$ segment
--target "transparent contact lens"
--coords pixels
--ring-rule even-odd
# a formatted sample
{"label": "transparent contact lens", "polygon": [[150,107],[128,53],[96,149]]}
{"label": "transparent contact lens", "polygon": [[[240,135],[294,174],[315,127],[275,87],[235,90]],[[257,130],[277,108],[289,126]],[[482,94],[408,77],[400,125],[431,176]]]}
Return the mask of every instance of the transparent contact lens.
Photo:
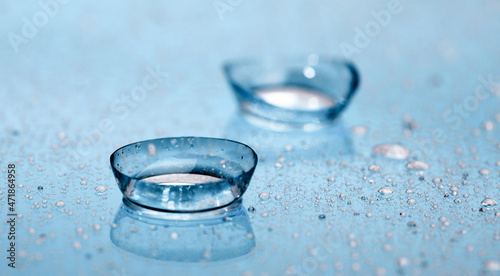
{"label": "transparent contact lens", "polygon": [[257,155],[251,148],[241,143],[225,139],[194,137],[177,137],[149,140],[130,144],[116,150],[110,157],[111,166],[119,187],[124,196],[129,202],[145,207],[164,211],[183,212],[196,212],[209,210],[225,206],[240,198],[247,189],[257,163]]}
{"label": "transparent contact lens", "polygon": [[224,66],[225,75],[231,86],[238,100],[240,110],[247,120],[258,126],[280,131],[295,130],[303,130],[307,131],[319,129],[331,123],[349,103],[359,83],[359,77],[354,65],[346,61],[312,55],[279,59],[253,59],[229,61]]}

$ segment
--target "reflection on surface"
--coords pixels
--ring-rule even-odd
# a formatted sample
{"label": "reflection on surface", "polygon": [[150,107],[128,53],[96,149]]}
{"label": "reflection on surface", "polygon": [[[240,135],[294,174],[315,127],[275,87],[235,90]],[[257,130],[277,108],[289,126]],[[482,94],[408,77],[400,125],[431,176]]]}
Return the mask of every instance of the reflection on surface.
{"label": "reflection on surface", "polygon": [[242,142],[252,147],[257,153],[260,159],[267,156],[271,158],[275,156],[280,156],[285,153],[288,155],[293,154],[297,157],[316,159],[321,156],[335,157],[341,155],[353,153],[351,135],[348,129],[343,125],[341,121],[337,121],[319,130],[311,132],[301,131],[291,131],[281,132],[259,127],[249,122],[239,113],[233,116],[226,129],[226,138]]}
{"label": "reflection on surface", "polygon": [[191,262],[225,260],[249,254],[255,247],[255,239],[252,227],[247,213],[240,200],[226,207],[211,211],[196,213],[175,213],[161,212],[142,208],[124,201],[115,217],[113,226],[110,233],[110,238],[115,245],[124,250],[144,257],[168,261]]}

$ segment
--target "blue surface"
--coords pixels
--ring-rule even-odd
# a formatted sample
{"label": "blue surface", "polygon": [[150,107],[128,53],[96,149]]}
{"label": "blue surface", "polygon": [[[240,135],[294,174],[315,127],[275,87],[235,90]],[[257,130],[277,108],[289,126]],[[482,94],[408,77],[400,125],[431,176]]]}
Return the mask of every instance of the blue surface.
{"label": "blue surface", "polygon": [[[488,197],[500,202],[500,59],[499,50],[500,3],[496,1],[285,1],[219,1],[215,9],[212,1],[143,1],[135,3],[85,1],[60,4],[44,23],[43,8],[36,2],[0,1],[0,88],[3,106],[0,110],[0,165],[17,164],[17,269],[8,268],[6,258],[8,225],[3,222],[0,234],[0,275],[133,275],[152,273],[174,275],[239,275],[426,274],[500,274],[500,230],[498,205],[480,212],[481,202]],[[109,167],[109,155],[117,148],[131,142],[160,137],[193,135],[236,138],[255,147],[260,161],[242,203],[246,208],[253,206],[257,212],[249,214],[255,246],[250,254],[220,261],[182,262],[155,260],[118,248],[110,238],[123,199]],[[343,56],[355,61],[363,80],[359,90],[335,126],[318,133],[286,135],[253,128],[237,115],[236,102],[221,72],[221,64],[228,59],[243,56],[273,56],[299,53],[313,53]],[[372,154],[373,146],[397,142],[412,151],[409,160],[393,160]],[[7,219],[7,184],[0,186],[0,217]],[[424,160],[431,168],[423,171],[406,169],[408,161]],[[380,197],[377,190],[388,185],[395,190],[391,196]],[[23,32],[35,14],[41,27]],[[93,189],[101,184],[109,188],[102,194]],[[258,197],[263,191],[271,196],[266,202]],[[368,169],[374,164],[380,165],[380,173]],[[212,241],[216,233],[208,231],[205,238]],[[173,236],[184,243],[183,232]],[[192,243],[205,244],[185,234]],[[362,134],[356,126],[366,127],[367,133]],[[478,173],[482,169],[490,170],[488,175]],[[20,45],[12,47],[12,36]],[[439,176],[441,185],[431,181]]]}

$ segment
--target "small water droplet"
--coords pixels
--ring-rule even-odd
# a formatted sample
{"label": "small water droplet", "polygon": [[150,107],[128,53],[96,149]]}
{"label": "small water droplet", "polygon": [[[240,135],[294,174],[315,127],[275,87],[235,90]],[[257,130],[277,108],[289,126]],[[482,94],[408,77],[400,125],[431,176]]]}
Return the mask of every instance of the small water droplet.
{"label": "small water droplet", "polygon": [[414,199],[410,199],[406,202],[409,204],[415,204],[416,202],[416,200]]}
{"label": "small water droplet", "polygon": [[385,186],[387,187],[383,187],[378,190],[379,193],[383,195],[385,195],[392,194],[394,190],[392,187],[391,187]]}
{"label": "small water droplet", "polygon": [[479,174],[484,175],[489,175],[490,173],[491,172],[487,169],[480,169],[479,172]]}
{"label": "small water droplet", "polygon": [[61,201],[58,201],[58,203],[57,201],[55,205],[59,207],[61,207],[65,206],[65,202]]}
{"label": "small water droplet", "polygon": [[373,172],[379,172],[381,171],[381,167],[380,166],[376,164],[373,164],[369,166],[369,170]]}
{"label": "small water droplet", "polygon": [[482,126],[485,130],[490,131],[494,129],[494,125],[495,126],[493,121],[485,121],[482,125]]}
{"label": "small water droplet", "polygon": [[407,266],[411,263],[410,262],[409,259],[408,259],[404,257],[397,259],[397,261],[398,265],[402,267]]}
{"label": "small water droplet", "polygon": [[107,191],[109,189],[105,186],[101,185],[97,186],[95,188],[96,191],[101,192]]}
{"label": "small water droplet", "polygon": [[251,207],[248,207],[248,211],[252,213],[255,213],[256,211],[256,210],[253,206],[249,206]]}
{"label": "small water droplet", "polygon": [[271,196],[267,193],[263,192],[259,194],[259,198],[263,200],[268,200],[270,197]]}
{"label": "small water droplet", "polygon": [[411,221],[407,223],[407,226],[410,227],[416,227],[417,225],[417,223],[413,221]]}
{"label": "small water droplet", "polygon": [[492,261],[485,261],[483,264],[484,269],[491,271],[500,271],[500,262],[491,260]]}
{"label": "small water droplet", "polygon": [[326,218],[327,217],[323,214],[321,214],[317,217],[321,220],[322,220]]}
{"label": "small water droplet", "polygon": [[74,243],[73,241],[73,247],[77,250],[81,250],[82,246],[80,242],[79,241],[75,241]]}
{"label": "small water droplet", "polygon": [[491,207],[497,205],[497,203],[494,199],[488,198],[486,199],[484,199],[481,203],[481,205],[487,207]]}
{"label": "small water droplet", "polygon": [[420,161],[411,161],[405,166],[409,169],[418,170],[426,170],[430,168],[430,167],[427,163]]}
{"label": "small water droplet", "polygon": [[368,130],[367,127],[363,126],[355,126],[351,128],[351,132],[356,135],[364,135],[366,134]]}
{"label": "small water droplet", "polygon": [[149,155],[153,155],[153,156],[157,154],[157,150],[155,145],[153,144],[149,144],[147,147],[148,153]]}
{"label": "small water droplet", "polygon": [[379,155],[383,155],[388,158],[395,159],[407,159],[410,155],[410,151],[404,147],[400,145],[396,144],[381,144],[383,145],[378,145],[373,148],[372,152]]}
{"label": "small water droplet", "polygon": [[44,187],[43,189],[43,186],[38,186],[38,188],[36,188],[40,191],[43,191]]}

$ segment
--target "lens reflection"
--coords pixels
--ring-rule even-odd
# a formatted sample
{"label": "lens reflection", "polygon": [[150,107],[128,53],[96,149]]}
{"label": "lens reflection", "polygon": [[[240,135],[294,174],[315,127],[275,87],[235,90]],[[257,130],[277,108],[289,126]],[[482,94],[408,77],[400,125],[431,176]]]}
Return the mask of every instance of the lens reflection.
{"label": "lens reflection", "polygon": [[154,211],[136,206],[129,202],[124,201],[115,217],[113,226],[110,233],[110,237],[113,243],[118,247],[129,252],[145,257],[159,260],[182,262],[217,261],[230,259],[249,254],[255,247],[255,239],[253,230],[246,210],[240,200],[227,207],[208,212],[190,213],[174,213]]}

